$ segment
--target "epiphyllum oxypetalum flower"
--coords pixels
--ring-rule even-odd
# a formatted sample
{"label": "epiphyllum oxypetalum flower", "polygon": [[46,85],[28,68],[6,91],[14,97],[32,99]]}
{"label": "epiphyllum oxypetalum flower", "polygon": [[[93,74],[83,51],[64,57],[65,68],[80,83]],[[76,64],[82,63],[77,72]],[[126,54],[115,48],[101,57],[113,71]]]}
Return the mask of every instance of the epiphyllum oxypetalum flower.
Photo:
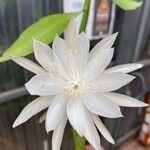
{"label": "epiphyllum oxypetalum flower", "polygon": [[114,143],[114,141],[109,133],[99,118],[98,115],[109,118],[123,117],[122,116],[119,106],[136,107],[143,107],[148,105],[131,97],[113,92],[131,81],[136,77],[126,74],[142,67],[142,64],[127,64],[121,65],[107,69],[106,68],[112,59],[114,50],[112,47],[118,33],[116,33],[104,39],[97,44],[89,54],[89,41],[84,33],[77,34],[75,27],[75,23],[73,18],[66,30],[66,39],[64,40],[56,36],[53,43],[52,49],[47,45],[36,40],[33,41],[34,49],[34,54],[36,59],[40,64],[40,66],[24,58],[15,56],[10,56],[16,63],[36,74],[25,86],[31,95],[39,95],[40,97],[36,99],[26,106],[14,123],[13,128],[25,122],[34,115],[47,108],[48,108],[47,113],[41,117],[45,119],[46,132],[53,130],[52,147],[53,150],[59,150],[61,143],[66,123],[68,119],[80,136],[84,136],[96,150],[100,150],[100,140],[97,132],[96,127],[109,142]]}

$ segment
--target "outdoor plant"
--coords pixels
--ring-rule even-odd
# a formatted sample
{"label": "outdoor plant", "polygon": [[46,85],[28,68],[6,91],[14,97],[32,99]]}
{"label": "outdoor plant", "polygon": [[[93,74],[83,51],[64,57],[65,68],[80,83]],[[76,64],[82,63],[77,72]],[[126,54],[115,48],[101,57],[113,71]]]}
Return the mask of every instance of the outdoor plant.
{"label": "outdoor plant", "polygon": [[[52,145],[52,150],[59,150],[60,148],[67,119],[75,130],[73,130],[74,135],[75,147],[76,150],[80,150],[84,149],[85,143],[85,138],[96,150],[100,150],[100,141],[97,128],[101,133],[110,143],[114,144],[114,141],[108,130],[105,127],[99,117],[100,116],[110,118],[114,118],[123,117],[119,106],[130,107],[145,107],[147,104],[125,95],[120,94],[113,92],[130,82],[135,78],[134,76],[127,74],[142,67],[142,64],[125,64],[106,69],[113,56],[114,50],[112,47],[116,38],[118,33],[113,34],[103,39],[89,52],[90,45],[89,41],[84,32],[86,28],[89,11],[90,0],[85,0],[83,12],[76,13],[68,13],[51,15],[43,18],[26,29],[12,45],[4,53],[0,58],[0,63],[11,59],[21,66],[35,74],[33,77],[25,86],[30,94],[40,96],[26,106],[18,117],[13,125],[15,127],[23,123],[44,109],[48,108],[45,114],[41,115],[40,122],[45,121],[45,126],[47,133],[53,130]],[[114,0],[112,1],[125,10],[130,10],[138,7],[143,3],[132,0]],[[32,53],[33,52],[36,59],[40,65],[37,64],[23,57],[21,57]],[[82,13],[81,27],[77,28],[75,18]],[[65,32],[65,38],[63,39],[58,36]],[[48,46],[53,40],[52,48]]]}

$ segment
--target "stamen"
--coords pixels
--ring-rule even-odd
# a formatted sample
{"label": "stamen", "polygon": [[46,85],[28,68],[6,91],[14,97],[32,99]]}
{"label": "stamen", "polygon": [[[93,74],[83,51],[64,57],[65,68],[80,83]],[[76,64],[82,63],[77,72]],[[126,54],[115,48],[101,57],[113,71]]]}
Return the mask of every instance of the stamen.
{"label": "stamen", "polygon": [[74,85],[73,89],[75,90],[78,89],[79,86],[78,85]]}
{"label": "stamen", "polygon": [[82,80],[82,82],[79,76],[77,69],[76,71],[76,76],[75,74],[74,79],[69,79],[65,80],[62,78],[55,76],[55,73],[51,72],[50,77],[51,75],[51,81],[52,79],[54,83],[65,95],[73,97],[78,97],[80,98],[87,95],[89,93],[95,93],[99,91],[100,91],[101,87],[100,84],[94,82],[94,83],[87,82],[86,80]]}

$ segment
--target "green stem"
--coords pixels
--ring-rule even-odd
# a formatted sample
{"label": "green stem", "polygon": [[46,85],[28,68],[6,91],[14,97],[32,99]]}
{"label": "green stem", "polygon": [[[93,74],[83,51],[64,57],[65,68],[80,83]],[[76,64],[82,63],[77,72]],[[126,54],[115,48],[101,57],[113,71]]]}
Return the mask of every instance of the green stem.
{"label": "green stem", "polygon": [[[90,4],[91,0],[85,0],[84,5],[83,11],[83,15],[80,27],[80,33],[83,32],[85,32],[87,24],[89,13],[90,8]],[[73,129],[73,133],[74,145],[75,150],[84,150],[85,149],[86,139],[84,137],[80,137],[77,132]]]}
{"label": "green stem", "polygon": [[85,32],[87,24],[89,13],[90,8],[90,4],[91,0],[85,0],[83,10],[83,15],[80,27],[80,33],[84,31]]}
{"label": "green stem", "polygon": [[74,145],[74,150],[84,150],[85,149],[86,139],[84,137],[80,137],[77,132],[73,129],[73,133]]}

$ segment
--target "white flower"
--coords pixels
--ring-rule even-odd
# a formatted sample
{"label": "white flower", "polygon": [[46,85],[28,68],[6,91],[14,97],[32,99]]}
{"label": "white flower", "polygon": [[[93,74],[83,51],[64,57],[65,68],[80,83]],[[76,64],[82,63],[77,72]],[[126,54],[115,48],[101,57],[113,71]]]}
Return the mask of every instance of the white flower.
{"label": "white flower", "polygon": [[53,150],[59,150],[61,143],[66,123],[68,119],[80,136],[84,136],[96,150],[100,150],[100,140],[97,132],[96,127],[109,142],[114,143],[113,139],[99,118],[98,115],[109,118],[117,118],[122,116],[119,106],[132,107],[143,107],[148,105],[131,97],[112,92],[122,87],[134,79],[136,77],[126,74],[142,67],[142,64],[127,64],[121,65],[107,69],[106,68],[110,62],[113,56],[114,49],[111,48],[118,34],[116,33],[104,39],[97,44],[89,54],[89,41],[84,33],[78,35],[75,26],[74,18],[70,23],[65,33],[66,37],[66,41],[56,36],[53,43],[52,49],[47,45],[36,40],[33,41],[35,59],[39,62],[40,66],[24,58],[15,56],[10,56],[16,63],[36,74],[25,86],[31,95],[36,95],[40,96],[25,107],[13,125],[15,127],[25,122],[34,115],[47,108],[48,108],[47,112],[41,117],[40,122],[45,119],[46,132],[53,130],[52,147]]}

